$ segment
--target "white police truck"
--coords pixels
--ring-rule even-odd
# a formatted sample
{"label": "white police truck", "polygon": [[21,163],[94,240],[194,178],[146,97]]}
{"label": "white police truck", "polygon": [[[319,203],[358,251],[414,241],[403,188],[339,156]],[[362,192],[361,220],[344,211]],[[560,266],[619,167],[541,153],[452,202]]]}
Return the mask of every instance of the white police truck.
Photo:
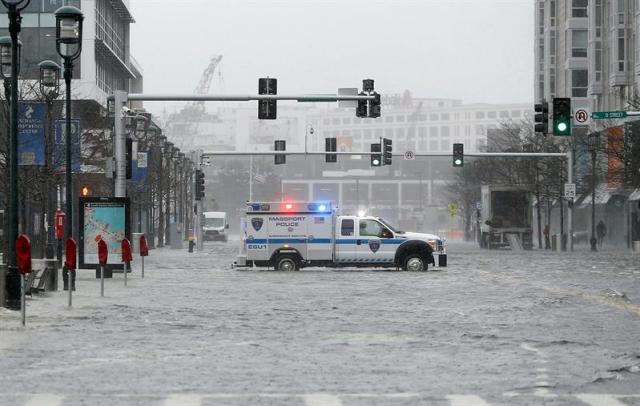
{"label": "white police truck", "polygon": [[446,267],[447,257],[443,241],[437,235],[399,231],[395,229],[387,222],[380,218],[372,216],[338,215],[330,202],[253,202],[247,204],[246,218],[243,222],[244,234],[244,246],[233,267],[268,267],[283,271],[294,271],[304,267],[316,266],[323,267],[379,267],[401,269],[409,271],[426,271],[429,265],[436,267]]}

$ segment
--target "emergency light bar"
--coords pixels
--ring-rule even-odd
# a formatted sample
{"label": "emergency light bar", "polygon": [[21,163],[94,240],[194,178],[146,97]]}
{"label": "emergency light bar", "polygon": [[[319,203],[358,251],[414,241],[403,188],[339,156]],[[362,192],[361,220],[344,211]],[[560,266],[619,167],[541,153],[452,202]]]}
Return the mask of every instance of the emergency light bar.
{"label": "emergency light bar", "polygon": [[318,202],[271,202],[267,203],[249,202],[247,204],[249,212],[276,213],[297,213],[301,212],[318,213],[330,213],[334,208],[331,202],[325,202],[322,201]]}

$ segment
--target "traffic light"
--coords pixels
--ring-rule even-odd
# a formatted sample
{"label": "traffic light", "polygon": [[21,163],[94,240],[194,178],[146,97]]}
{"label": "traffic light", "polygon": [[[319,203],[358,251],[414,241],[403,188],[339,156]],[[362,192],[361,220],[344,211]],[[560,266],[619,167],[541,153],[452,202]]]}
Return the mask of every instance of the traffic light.
{"label": "traffic light", "polygon": [[536,133],[540,133],[546,136],[549,132],[548,130],[549,108],[549,103],[543,100],[541,103],[534,105],[534,109],[537,114],[534,115],[534,119],[535,123],[534,130]]}
{"label": "traffic light", "polygon": [[[277,111],[277,100],[258,100],[258,119],[276,119]],[[273,78],[259,78],[259,86],[258,93],[261,95],[277,95],[277,79]]]}
{"label": "traffic light", "polygon": [[392,140],[390,139],[383,138],[383,165],[392,165]]}
{"label": "traffic light", "polygon": [[376,118],[380,117],[381,113],[381,95],[375,92],[372,92],[371,95],[375,96],[374,100],[370,101],[369,108],[369,117],[372,118]]}
{"label": "traffic light", "polygon": [[[284,140],[275,140],[274,149],[276,151],[286,151],[286,141]],[[286,156],[284,155],[278,154],[274,156],[274,163],[275,165],[284,164],[286,163]]]}
{"label": "traffic light", "polygon": [[91,190],[88,185],[83,185],[80,190],[81,196],[84,197],[89,197],[91,194]]}
{"label": "traffic light", "polygon": [[[368,106],[368,101],[366,100],[358,100],[357,103],[356,112],[356,116],[360,118],[366,118],[368,115],[368,110],[367,112]],[[368,95],[364,92],[362,92],[358,94],[362,96],[364,96]]]}
{"label": "traffic light", "polygon": [[133,149],[133,141],[131,138],[127,138],[126,141],[126,179],[132,179]]}
{"label": "traffic light", "polygon": [[462,167],[464,164],[464,147],[462,143],[454,143],[453,146],[453,166],[456,167]]}
{"label": "traffic light", "polygon": [[382,165],[381,144],[379,143],[375,143],[371,144],[371,166],[376,167],[378,167]]}
{"label": "traffic light", "polygon": [[[335,138],[326,138],[325,141],[325,151],[328,152],[336,152],[337,150],[337,138],[333,137]],[[337,161],[337,155],[335,154],[326,154],[325,157],[325,161],[328,163],[336,163]]]}
{"label": "traffic light", "polygon": [[556,136],[571,136],[571,98],[553,98],[553,134]]}
{"label": "traffic light", "polygon": [[195,173],[195,200],[201,200],[204,198],[205,194],[204,192],[205,188],[205,181],[204,177],[205,177],[204,173],[202,170],[198,169]]}

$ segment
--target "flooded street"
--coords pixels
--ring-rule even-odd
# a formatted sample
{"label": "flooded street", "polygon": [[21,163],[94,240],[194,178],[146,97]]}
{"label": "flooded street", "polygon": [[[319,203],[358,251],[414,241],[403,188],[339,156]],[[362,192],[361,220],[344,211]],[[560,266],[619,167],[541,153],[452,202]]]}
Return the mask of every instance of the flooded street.
{"label": "flooded street", "polygon": [[[319,405],[422,404],[481,405],[474,396],[491,405],[546,404],[637,405],[640,382],[640,291],[638,262],[631,252],[574,253],[483,251],[465,243],[449,247],[450,266],[443,271],[414,273],[389,271],[312,268],[293,273],[231,269],[238,243],[207,243],[204,256],[166,249],[152,251],[143,280],[136,266],[125,289],[121,274],[106,282],[106,297],[100,300],[98,283],[89,270],[80,273],[73,309],[67,309],[65,292],[51,293],[29,299],[27,329],[19,327],[19,314],[2,312],[0,369],[5,393],[3,404],[25,404],[35,396],[58,396],[60,405],[109,403],[109,399],[118,396],[120,404],[264,404],[289,405]],[[619,403],[599,403],[596,395],[606,394]]]}

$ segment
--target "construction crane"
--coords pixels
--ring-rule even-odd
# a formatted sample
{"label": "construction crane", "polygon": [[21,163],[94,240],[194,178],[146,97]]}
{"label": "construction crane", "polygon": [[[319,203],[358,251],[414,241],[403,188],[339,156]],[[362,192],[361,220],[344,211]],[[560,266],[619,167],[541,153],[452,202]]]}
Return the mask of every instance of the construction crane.
{"label": "construction crane", "polygon": [[[217,117],[206,112],[204,101],[194,101],[186,104],[178,113],[174,113],[169,116],[167,122],[167,127],[169,134],[179,135],[180,139],[174,137],[174,141],[186,150],[188,146],[193,145],[193,141],[199,134],[201,128],[200,124],[204,122],[213,122],[217,121]],[[223,56],[221,55],[212,55],[207,66],[203,72],[194,92],[196,94],[206,94],[209,92],[214,75],[218,69]]]}
{"label": "construction crane", "polygon": [[[209,92],[214,75],[215,72],[223,57],[222,55],[213,55],[210,59],[209,64],[203,73],[198,84],[195,89],[194,94],[206,94]],[[198,111],[204,113],[205,109],[204,105],[204,101],[195,101],[188,104],[185,109]]]}

